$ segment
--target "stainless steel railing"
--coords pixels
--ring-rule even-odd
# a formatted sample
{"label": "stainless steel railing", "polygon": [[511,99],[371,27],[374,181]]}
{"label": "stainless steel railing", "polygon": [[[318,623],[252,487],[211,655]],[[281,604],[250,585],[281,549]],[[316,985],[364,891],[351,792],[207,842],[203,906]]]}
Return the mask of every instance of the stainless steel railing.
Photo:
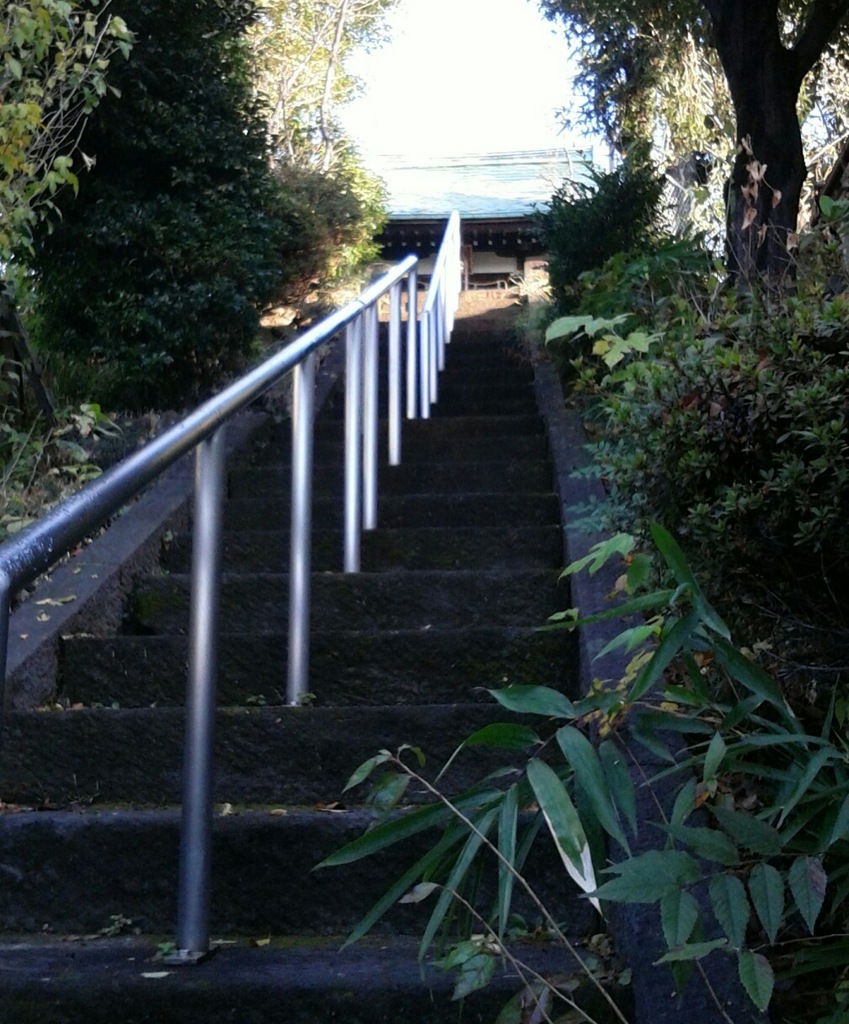
{"label": "stainless steel railing", "polygon": [[344,572],[360,571],[360,531],[377,526],[378,342],[378,302],[388,294],[389,462],[397,465],[401,457],[402,360],[402,287],[408,290],[406,368],[407,418],[427,417],[436,398],[435,372],[444,364],[444,345],[449,339],[460,286],[460,221],[453,213],[440,248],[417,330],[417,257],[408,256],[364,290],[358,298],[297,337],[291,343],[134,454],[117,465],[0,547],[0,709],[3,705],[12,596],[69,551],[184,455],[195,449],[195,491],[187,695],[176,960],[191,964],[206,955],[209,945],[213,755],[223,499],[225,494],[224,425],[289,372],[293,372],[291,525],[290,532],[288,703],[298,705],[306,692],[309,667],[312,475],[315,366],[317,347],[344,331],[346,350],[345,413]]}

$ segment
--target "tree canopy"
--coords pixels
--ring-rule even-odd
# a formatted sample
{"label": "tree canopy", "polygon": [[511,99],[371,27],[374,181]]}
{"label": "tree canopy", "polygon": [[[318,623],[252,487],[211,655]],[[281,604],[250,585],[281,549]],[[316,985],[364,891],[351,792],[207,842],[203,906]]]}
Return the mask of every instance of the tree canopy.
{"label": "tree canopy", "polygon": [[328,171],[332,164],[342,135],[334,111],[355,94],[357,84],[345,67],[345,59],[355,47],[378,43],[383,37],[385,16],[399,0],[265,0],[260,15],[250,33],[258,92],[266,110],[269,138],[273,150],[284,162],[306,164]]}
{"label": "tree canopy", "polygon": [[0,263],[9,259],[15,248],[28,245],[31,229],[38,215],[51,207],[53,197],[62,185],[77,186],[78,180],[73,168],[84,121],[108,91],[106,73],[116,50],[128,57],[132,37],[123,19],[102,8],[98,17],[96,0],[91,10],[69,0],[20,0],[5,4],[0,13]]}
{"label": "tree canopy", "polygon": [[[846,29],[849,0],[812,0],[808,2],[769,0],[746,4],[730,0],[678,0],[670,5],[649,0],[539,0],[546,16],[563,22],[582,44],[581,81],[587,95],[589,112],[614,141],[626,147],[634,138],[651,136],[655,123],[653,92],[682,95],[680,72],[689,55],[698,55],[706,68],[720,67],[734,115],[734,140],[737,147],[727,197],[728,264],[735,275],[749,281],[759,276],[781,277],[788,268],[788,247],[793,241],[806,169],[798,111],[801,99],[822,98],[822,90],[808,89],[805,79],[825,60],[834,59]],[[707,133],[716,129],[713,116],[702,122]],[[697,141],[690,133],[687,144]]]}

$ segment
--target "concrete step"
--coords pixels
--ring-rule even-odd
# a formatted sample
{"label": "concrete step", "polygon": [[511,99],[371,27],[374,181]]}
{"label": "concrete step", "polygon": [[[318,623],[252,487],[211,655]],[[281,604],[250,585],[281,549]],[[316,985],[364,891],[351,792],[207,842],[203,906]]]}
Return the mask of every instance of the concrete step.
{"label": "concrete step", "polygon": [[[411,437],[410,422],[405,420],[402,425],[402,463],[411,464],[451,460],[472,462],[485,461],[495,457],[510,461],[530,461],[548,458],[547,440],[543,434],[507,435],[488,435],[472,438],[445,436],[432,430],[426,435],[418,434]],[[289,424],[285,423],[264,434],[263,439],[231,461],[231,469],[280,464],[290,466],[291,438]],[[335,437],[328,437],[317,426],[314,448],[314,461],[316,465],[344,461],[344,443],[341,430],[334,429]],[[386,465],[388,448],[385,421],[378,434],[378,452],[381,465]]]}
{"label": "concrete step", "polygon": [[[487,723],[505,718],[493,702],[471,704],[321,708],[262,707],[221,709],[217,714],[215,800],[235,804],[309,805],[338,801],[353,769],[381,749],[397,749],[406,742],[419,746],[428,757],[425,774],[433,777],[465,737]],[[96,801],[153,807],[180,803],[185,716],[182,708],[96,709],[9,713],[3,732],[3,757],[0,766],[0,792],[5,803],[62,806]],[[462,753],[446,784],[455,792],[504,762],[507,755],[482,748]],[[4,826],[15,815],[3,815]]]}
{"label": "concrete step", "polygon": [[[413,574],[403,571],[352,574],[314,573],[312,579],[312,619],[320,628],[383,630],[478,626],[541,626],[552,613],[568,605],[568,586],[558,586],[557,573],[547,570],[502,571],[428,570]],[[259,635],[277,633],[287,621],[288,575],[269,573],[223,574],[220,617],[221,628]],[[150,633],[185,633],[188,624],[189,576],[175,574],[143,579],[134,595],[131,631]]]}
{"label": "concrete step", "polygon": [[[4,867],[7,879],[0,891],[0,929],[5,932],[97,933],[117,917],[128,919],[130,928],[149,934],[167,933],[173,927],[179,851],[179,810],[91,810],[22,812],[4,822]],[[349,932],[386,890],[427,850],[435,836],[418,837],[346,867],[313,870],[323,859],[363,833],[374,818],[369,811],[246,809],[216,816],[213,829],[211,906],[211,932],[230,935],[266,935],[317,936]],[[569,882],[558,860],[542,843],[524,868],[557,920],[565,921],[572,936],[587,934],[594,926],[594,911]],[[427,904],[393,906],[377,929],[384,934],[420,934],[432,908]],[[491,903],[493,871],[485,871],[478,897],[481,907]],[[516,912],[534,920],[534,907],[517,891]],[[62,878],[61,898],[57,898],[56,879]]]}
{"label": "concrete step", "polygon": [[[0,948],[0,960],[16,966],[0,976],[4,1018],[10,1024],[205,1024],[211,1021],[239,1024],[280,1024],[282,1006],[287,1024],[440,1024],[458,1019],[458,1004],[450,1000],[456,976],[418,959],[417,943],[402,937],[384,937],[341,950],[342,937],[311,941],[309,946],[295,946],[284,937],[274,937],[267,947],[253,948],[246,942],[225,945],[210,959],[194,968],[170,968],[155,958],[153,942],[136,939],[53,941],[47,938],[4,943]],[[462,1024],[492,1024],[507,1001],[523,988],[515,969],[499,962],[488,988],[468,996],[462,1003]],[[559,976],[563,985],[573,971],[561,945],[528,941],[514,946],[520,961],[544,977]],[[614,1018],[594,987],[579,972],[568,989],[578,986],[573,997],[598,1024],[609,1024]],[[629,1019],[628,989],[610,989]]]}
{"label": "concrete step", "polygon": [[[383,529],[365,532],[362,538],[362,566],[365,573],[391,569],[488,569],[553,568],[562,564],[562,534],[559,526],[438,528],[434,527]],[[225,535],[223,547],[224,567],[229,571],[279,571],[288,569],[288,533],[279,528],[274,530],[230,531]],[[314,530],[312,537],[312,566],[315,571],[337,571],[342,563],[343,535],[342,530]],[[171,540],[164,555],[163,566],[168,572],[186,572],[191,564],[191,534],[180,534]]]}
{"label": "concrete step", "polygon": [[[461,494],[385,495],[378,498],[378,528],[438,527],[451,528],[498,527],[507,524],[518,526],[551,525],[559,520],[559,503],[554,493],[521,493],[496,492],[488,494]],[[277,498],[249,499],[231,499],[224,505],[224,529],[248,530],[269,528],[273,525],[288,530],[290,502],[282,495]],[[335,497],[316,496],[313,503],[313,524],[316,529],[341,529],[344,513],[342,493]]]}
{"label": "concrete step", "polygon": [[[536,409],[536,401],[533,393],[529,388],[527,395],[501,399],[490,397],[488,388],[472,391],[449,391],[445,393],[439,389],[437,402],[431,405],[431,417],[514,416],[534,415]],[[322,418],[342,418],[344,414],[344,402],[340,399],[328,402],[322,410]],[[385,401],[379,404],[381,415],[385,415],[386,406]]]}
{"label": "concrete step", "polygon": [[[491,700],[485,690],[513,684],[544,684],[571,692],[576,654],[572,637],[564,631],[544,634],[532,629],[479,627],[471,628],[368,632],[312,630],[310,649],[309,691],[314,706],[416,704],[420,705]],[[182,705],[186,695],[187,638],[175,636],[125,636],[112,638],[68,637],[62,644],[61,671],[64,682],[61,695],[71,704],[135,707]],[[285,703],[287,652],[287,636],[283,634],[259,636],[220,635],[218,704],[247,706]]]}
{"label": "concrete step", "polygon": [[[380,466],[378,472],[378,492],[386,496],[410,494],[490,493],[497,491],[545,492],[553,487],[551,468],[548,460],[496,461],[466,461],[453,460],[442,462],[410,462],[397,466]],[[281,466],[233,470],[230,474],[230,494],[242,499],[270,495],[284,491],[288,495],[291,490],[291,478],[287,467]],[[316,465],[313,474],[314,494],[341,494],[344,490],[344,468],[341,463]]]}

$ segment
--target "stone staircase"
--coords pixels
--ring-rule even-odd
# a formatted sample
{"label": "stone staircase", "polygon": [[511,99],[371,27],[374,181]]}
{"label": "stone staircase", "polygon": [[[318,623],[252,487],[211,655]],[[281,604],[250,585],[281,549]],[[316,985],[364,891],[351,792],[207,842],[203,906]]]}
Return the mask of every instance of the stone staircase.
{"label": "stone staircase", "polygon": [[[398,906],[379,924],[372,940],[339,954],[340,939],[414,859],[400,847],[342,869],[311,871],[320,860],[365,829],[371,813],[341,791],[352,769],[379,749],[413,742],[425,750],[433,774],[472,730],[503,717],[484,690],[512,683],[545,683],[572,693],[575,652],[567,635],[537,633],[534,628],[570,600],[557,579],[564,554],[544,430],[535,405],[532,368],[505,331],[461,311],[431,420],[404,423],[403,466],[380,468],[379,530],[364,536],[362,573],[341,575],[342,418],[340,401],[331,396],[316,423],[312,633],[309,699],[302,708],[285,707],[288,453],[282,429],[268,427],[230,464],[222,599],[213,858],[212,931],[224,946],[200,967],[167,968],[153,956],[157,943],[171,937],[175,921],[188,597],[189,537],[170,537],[159,573],[138,580],[120,636],[68,635],[62,642],[59,689],[68,711],[14,712],[6,723],[0,770],[0,796],[9,807],[0,820],[0,1021],[228,1021],[387,1021],[425,1024],[453,1019],[450,977],[431,967],[420,971],[414,938],[427,919],[428,907]],[[588,903],[572,891],[546,844],[540,843],[526,868],[572,936],[582,938],[599,928]],[[491,1020],[519,982],[507,975],[468,1002],[463,1020]],[[460,756],[449,785],[461,787],[504,759],[478,749]],[[541,971],[563,971],[563,950],[539,944],[528,954]]]}

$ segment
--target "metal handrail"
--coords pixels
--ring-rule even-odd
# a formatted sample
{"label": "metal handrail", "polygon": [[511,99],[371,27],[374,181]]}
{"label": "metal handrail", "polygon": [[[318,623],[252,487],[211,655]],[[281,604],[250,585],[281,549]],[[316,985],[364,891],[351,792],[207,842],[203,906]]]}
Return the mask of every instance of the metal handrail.
{"label": "metal handrail", "polygon": [[[421,329],[417,330],[417,256],[408,256],[367,287],[359,297],[321,321],[154,440],[116,465],[0,547],[0,710],[4,696],[11,599],[18,591],[82,541],[179,459],[195,448],[195,500],[192,567],[176,961],[195,962],[209,951],[209,906],[212,805],[212,760],[217,664],[217,629],[221,566],[225,423],[293,370],[292,447],[292,511],[290,529],[288,704],[298,705],[307,691],[309,656],[313,423],[316,349],[344,330],[346,355],[344,572],[360,571],[360,531],[377,526],[377,444],[378,302],[389,293],[389,462],[397,465],[401,451],[401,289],[406,279],[408,291],[407,336],[407,419],[417,416],[415,397],[422,372],[432,373],[432,346],[420,345]],[[435,338],[449,335],[458,296],[450,297],[449,282],[459,282],[459,269],[449,266],[460,221],[454,213],[445,234],[455,241],[440,248],[422,316]],[[421,416],[427,416],[436,391],[422,392]]]}

